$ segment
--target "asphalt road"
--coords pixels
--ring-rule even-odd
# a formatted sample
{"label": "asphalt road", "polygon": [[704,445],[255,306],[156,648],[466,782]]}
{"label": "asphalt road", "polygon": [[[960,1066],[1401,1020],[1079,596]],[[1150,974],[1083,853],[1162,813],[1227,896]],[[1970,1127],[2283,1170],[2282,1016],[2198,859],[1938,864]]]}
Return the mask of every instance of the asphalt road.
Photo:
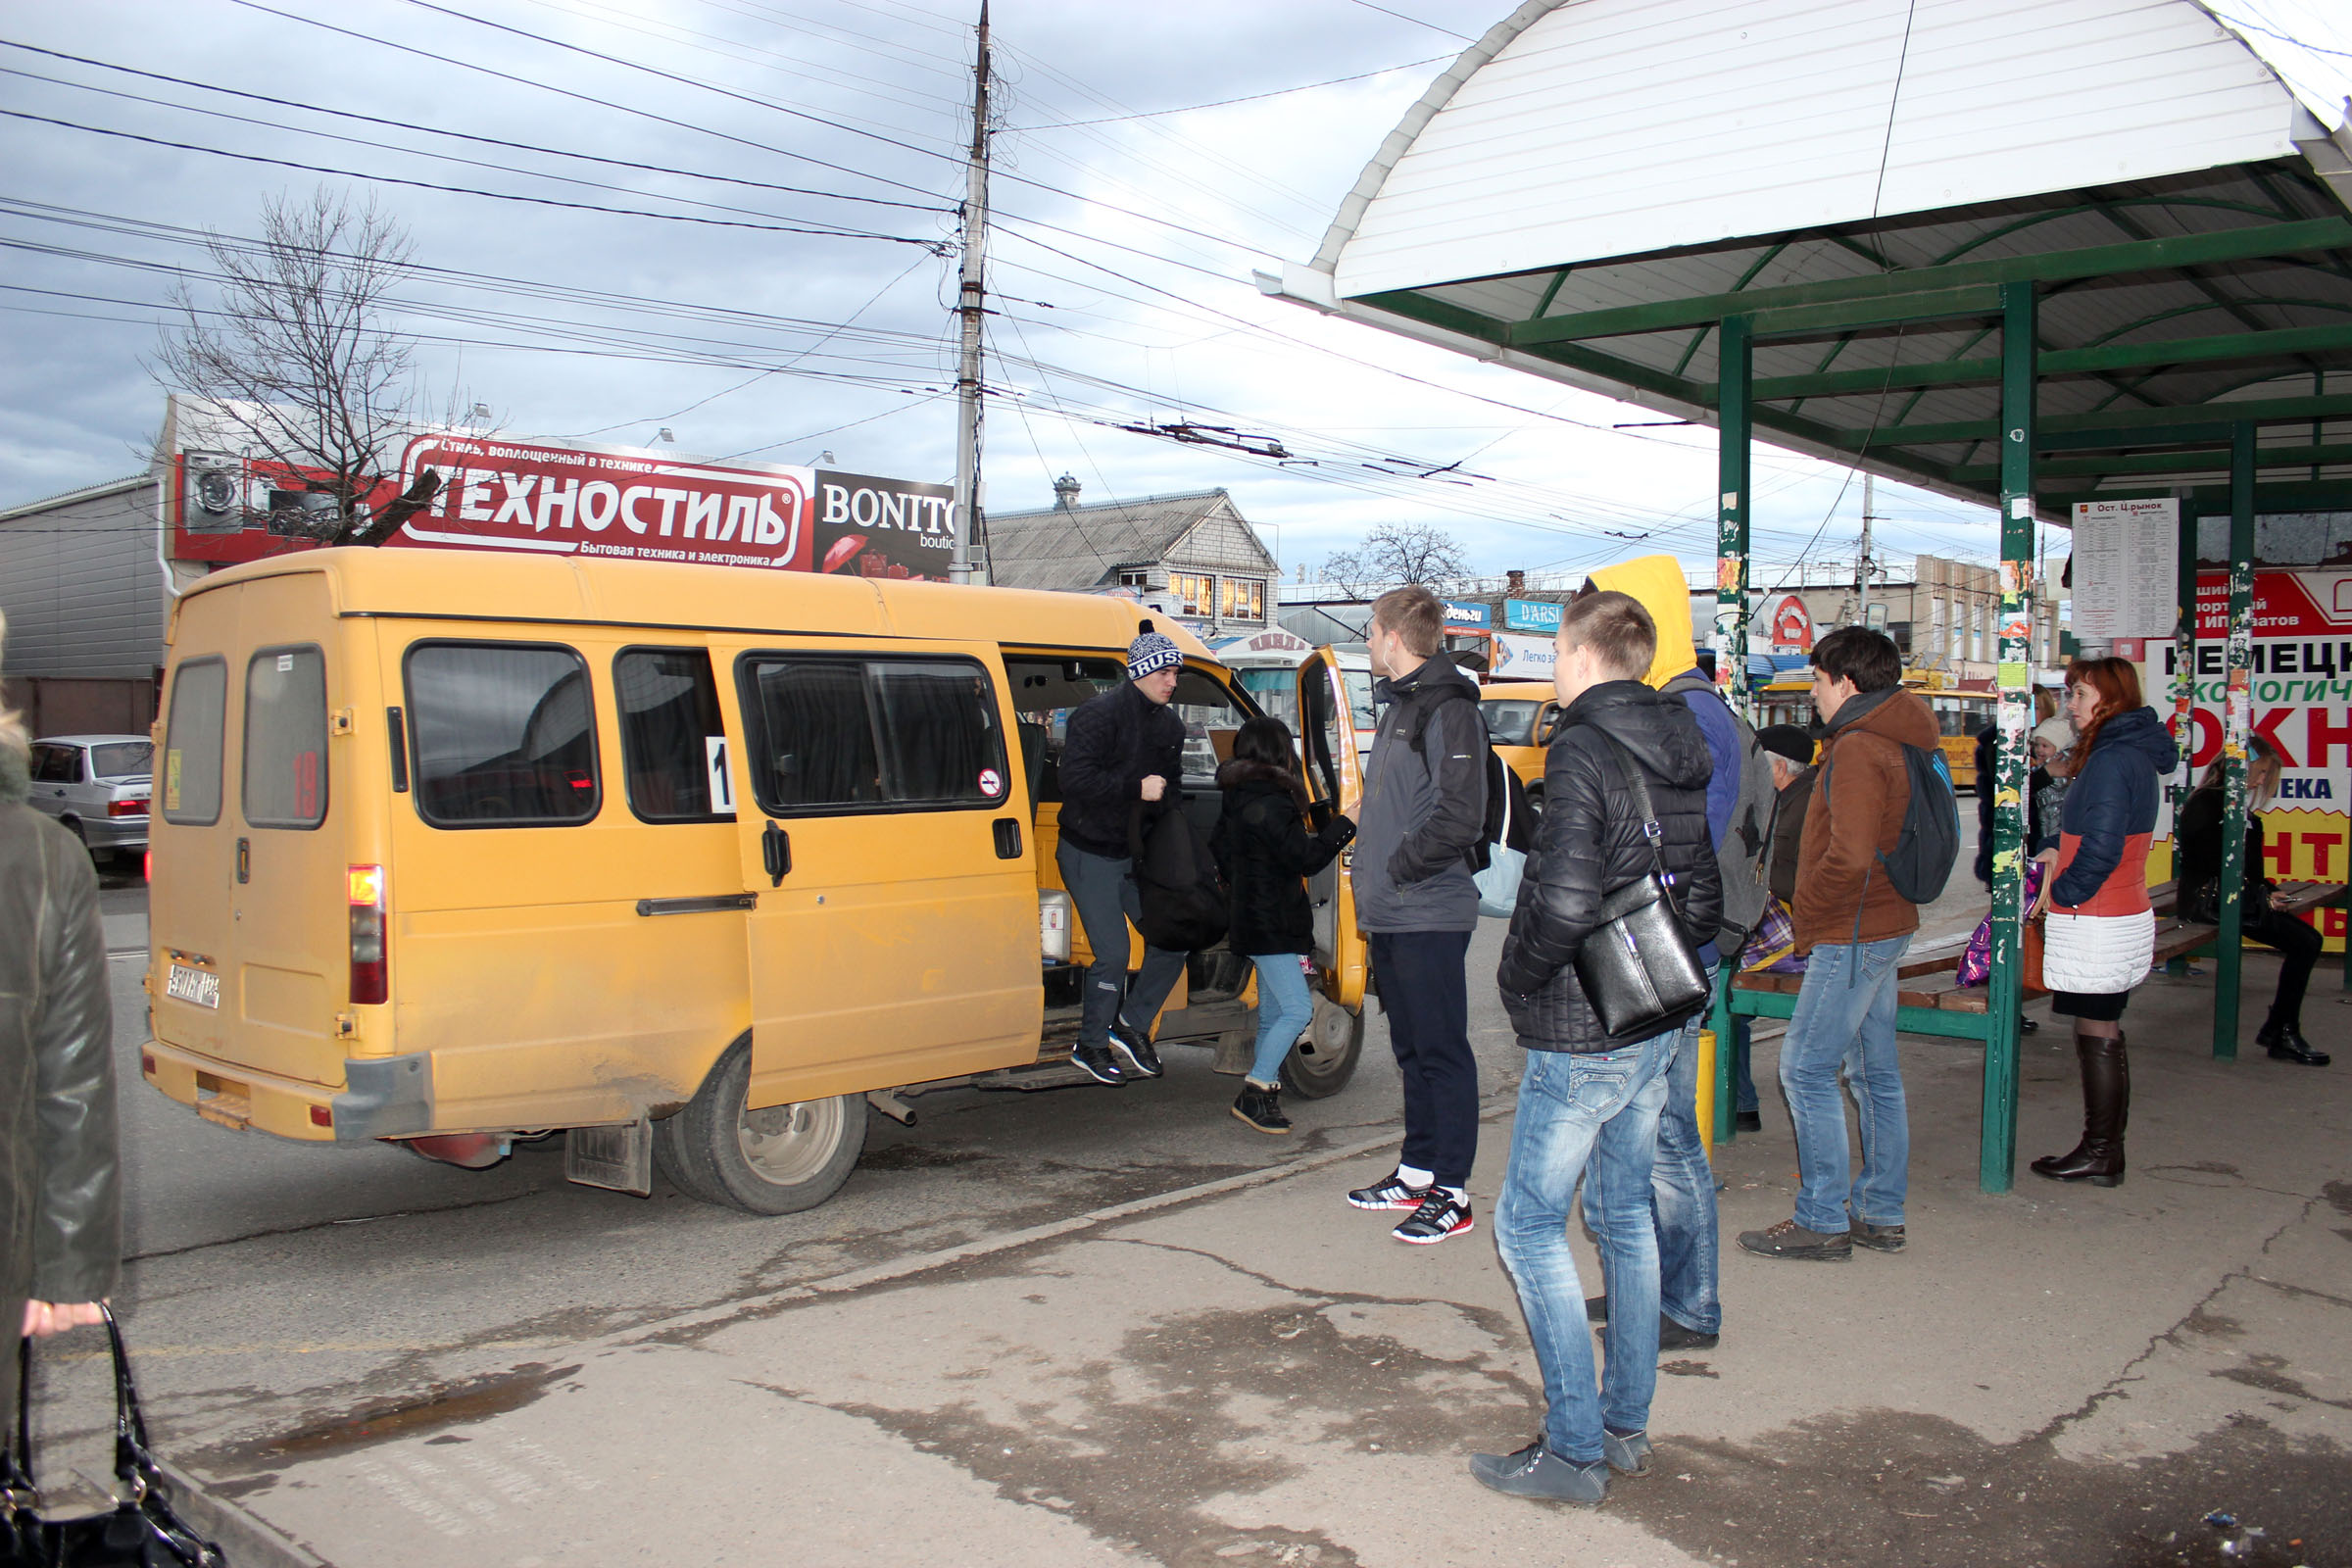
{"label": "asphalt road", "polygon": [[[1396,1119],[1398,1086],[1382,1020],[1370,1019],[1360,1071],[1340,1096],[1290,1105],[1298,1131],[1278,1142],[1225,1113],[1239,1081],[1212,1074],[1206,1050],[1174,1049],[1162,1082],[1020,1095],[956,1091],[923,1098],[912,1129],[874,1116],[864,1158],[836,1199],[808,1214],[762,1219],[702,1204],[661,1185],[645,1200],[566,1184],[558,1139],[480,1173],[433,1163],[395,1148],[297,1144],[209,1124],[142,1083],[144,886],[110,876],[106,891],[126,1180],[126,1270],[118,1301],[164,1451],[201,1469],[234,1472],[271,1445],[536,1361],[551,1362],[577,1341],[697,1309],[746,1303],[798,1283],[1041,1224],[1357,1142]],[[90,1475],[104,1473],[106,1415],[85,1349],[48,1358],[43,1424]],[[1511,1092],[1520,1060],[1491,985],[1502,926],[1487,921],[1472,946],[1471,1033],[1489,1099]],[[1922,938],[1971,926],[1983,904],[1964,862],[1951,892],[1930,911]]]}

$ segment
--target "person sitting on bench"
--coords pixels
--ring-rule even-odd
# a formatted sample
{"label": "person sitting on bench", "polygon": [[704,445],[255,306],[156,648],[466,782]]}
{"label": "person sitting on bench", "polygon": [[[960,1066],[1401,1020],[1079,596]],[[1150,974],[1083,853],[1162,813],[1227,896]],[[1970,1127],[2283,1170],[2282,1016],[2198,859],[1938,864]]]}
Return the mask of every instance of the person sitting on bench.
{"label": "person sitting on bench", "polygon": [[[2278,989],[2267,1019],[2256,1038],[2273,1058],[2312,1066],[2328,1065],[2330,1054],[2313,1049],[2299,1032],[2300,1006],[2323,946],[2323,936],[2309,924],[2278,906],[2286,898],[2260,872],[2264,862],[2264,826],[2258,814],[2276,795],[2282,769],[2277,749],[2260,736],[2250,737],[2246,783],[2248,801],[2241,933],[2245,938],[2277,950],[2283,957]],[[2219,922],[2224,806],[2223,761],[2217,759],[2183,806],[2180,836],[2179,906],[2183,918],[2207,924]]]}

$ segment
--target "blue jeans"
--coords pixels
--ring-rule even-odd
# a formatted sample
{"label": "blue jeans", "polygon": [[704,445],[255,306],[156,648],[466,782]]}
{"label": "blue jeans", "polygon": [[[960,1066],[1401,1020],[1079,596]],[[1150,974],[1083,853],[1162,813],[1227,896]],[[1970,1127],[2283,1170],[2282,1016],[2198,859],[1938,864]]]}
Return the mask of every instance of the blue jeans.
{"label": "blue jeans", "polygon": [[[1668,1039],[1673,1052],[1663,1108],[1659,1116],[1651,1186],[1659,1270],[1659,1303],[1666,1315],[1685,1327],[1706,1335],[1721,1332],[1721,1309],[1718,1292],[1718,1218],[1714,1177],[1696,1120],[1698,1035],[1711,1016],[1703,1011]],[[1711,987],[1717,971],[1711,966],[1706,973]]]}
{"label": "blue jeans", "polygon": [[1313,1018],[1313,1004],[1299,959],[1297,954],[1250,955],[1258,979],[1257,1029],[1255,1053],[1250,1077],[1260,1085],[1278,1084],[1281,1064]]}
{"label": "blue jeans", "polygon": [[[1911,939],[1909,934],[1874,942],[1814,948],[1782,1048],[1781,1078],[1794,1125],[1802,1180],[1793,1217],[1805,1229],[1832,1234],[1847,1232],[1849,1193],[1854,1213],[1874,1224],[1902,1225],[1907,1193],[1908,1116],[1896,1047],[1897,972]],[[1838,1077],[1841,1066],[1856,1100],[1863,1158],[1859,1179],[1852,1177]]]}
{"label": "blue jeans", "polygon": [[1760,1101],[1752,1078],[1751,1059],[1751,1021],[1745,1014],[1734,1018],[1735,1048],[1735,1111],[1751,1112],[1760,1110]]}
{"label": "blue jeans", "polygon": [[[1507,1170],[1494,1212],[1498,1250],[1516,1289],[1543,1376],[1546,1406],[1544,1438],[1554,1453],[1582,1464],[1601,1458],[1603,1426],[1623,1433],[1644,1429],[1655,1386],[1658,1346],[1658,1257],[1651,1218],[1651,1165],[1677,1031],[1632,1046],[1590,1055],[1530,1051],[1520,1088]],[[1604,1331],[1605,1368],[1596,1397],[1591,1329],[1567,1234],[1580,1177],[1585,1181],[1584,1215],[1597,1239],[1612,1308]]]}

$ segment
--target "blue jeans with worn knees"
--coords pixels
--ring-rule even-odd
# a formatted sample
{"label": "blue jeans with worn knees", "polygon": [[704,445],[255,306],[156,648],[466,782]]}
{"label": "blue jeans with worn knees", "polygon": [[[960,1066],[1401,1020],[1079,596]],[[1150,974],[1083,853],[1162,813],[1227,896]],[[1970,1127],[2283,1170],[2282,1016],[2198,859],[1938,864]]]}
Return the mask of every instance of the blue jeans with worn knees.
{"label": "blue jeans with worn knees", "polygon": [[[1848,1230],[1847,1207],[1873,1225],[1904,1224],[1908,1154],[1907,1110],[1896,1044],[1897,975],[1910,934],[1874,942],[1821,945],[1814,948],[1782,1048],[1781,1078],[1794,1125],[1802,1180],[1793,1217],[1808,1230],[1833,1234]],[[1862,1152],[1860,1175],[1852,1175],[1838,1078],[1841,1066],[1855,1096]]]}
{"label": "blue jeans with worn knees", "polygon": [[[1514,1283],[1543,1376],[1546,1407],[1544,1438],[1555,1454],[1583,1464],[1601,1458],[1603,1426],[1625,1433],[1645,1428],[1655,1387],[1658,1347],[1657,1254],[1651,1215],[1651,1165],[1675,1031],[1600,1054],[1530,1052],[1519,1092],[1508,1165],[1494,1213],[1498,1251]],[[1585,1184],[1584,1214],[1596,1239],[1612,1303],[1604,1337],[1605,1366],[1596,1395],[1591,1327],[1568,1236],[1580,1176]]]}
{"label": "blue jeans with worn knees", "polygon": [[1312,999],[1297,954],[1250,955],[1258,979],[1257,1029],[1255,1052],[1250,1077],[1260,1084],[1278,1084],[1281,1064],[1313,1018]]}
{"label": "blue jeans with worn knees", "polygon": [[1131,860],[1103,858],[1063,843],[1057,848],[1056,860],[1094,956],[1088,968],[1082,998],[1080,1042],[1107,1047],[1112,1025],[1124,1008],[1128,1022],[1147,1032],[1185,968],[1187,954],[1147,947],[1143,964],[1129,992],[1126,963],[1130,948],[1128,922],[1140,915],[1140,895],[1133,878]]}
{"label": "blue jeans with worn knees", "polygon": [[[1719,1243],[1715,1180],[1695,1117],[1700,1032],[1709,1022],[1703,1011],[1667,1039],[1672,1052],[1664,1104],[1659,1117],[1652,1188],[1662,1311],[1682,1326],[1706,1335],[1721,1332],[1721,1309],[1718,1292]],[[1711,987],[1716,970],[1707,970]]]}
{"label": "blue jeans with worn knees", "polygon": [[1735,1048],[1735,1109],[1739,1112],[1753,1112],[1760,1110],[1760,1101],[1752,1076],[1751,1019],[1742,1015],[1734,1018]]}

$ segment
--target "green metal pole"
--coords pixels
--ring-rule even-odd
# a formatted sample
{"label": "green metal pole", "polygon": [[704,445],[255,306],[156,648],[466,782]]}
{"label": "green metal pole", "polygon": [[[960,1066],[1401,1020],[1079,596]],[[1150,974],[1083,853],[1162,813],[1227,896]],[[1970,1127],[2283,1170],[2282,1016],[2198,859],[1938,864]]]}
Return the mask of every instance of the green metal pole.
{"label": "green metal pole", "polygon": [[2014,1172],[2020,1069],[2021,951],[2028,743],[2033,714],[2031,638],[2034,594],[2034,470],[2036,396],[2034,356],[2037,303],[2034,284],[2002,285],[2002,390],[2000,454],[2001,603],[1993,795],[1992,963],[1983,1084],[1980,1189],[1991,1195],[2011,1190]]}
{"label": "green metal pole", "polygon": [[[1752,327],[1747,317],[1731,317],[1721,321],[1718,338],[1719,511],[1717,604],[1713,641],[1718,688],[1733,710],[1753,721],[1747,663],[1747,607],[1751,447],[1750,389],[1753,377]],[[1740,960],[1739,953],[1724,953],[1715,1007],[1715,1141],[1725,1144],[1736,1139],[1736,1029],[1729,1006],[1730,986]]]}
{"label": "green metal pole", "polygon": [[2230,454],[2230,512],[2228,622],[2223,725],[2224,804],[2220,880],[2220,917],[2216,956],[2216,997],[2213,1054],[2217,1059],[2232,1060],[2236,1057],[2241,1001],[2242,940],[2242,891],[2249,869],[2243,857],[2247,819],[2247,743],[2251,719],[2251,650],[2253,627],[2254,478],[2254,425],[2241,422],[2233,427]]}
{"label": "green metal pole", "polygon": [[2179,883],[2180,844],[2179,826],[2187,797],[2193,788],[2195,770],[2189,761],[2195,750],[2194,697],[2198,611],[2197,602],[2199,518],[2186,489],[2174,491],[2180,511],[2178,521],[2177,590],[2180,614],[2174,639],[2173,710],[2172,731],[2184,764],[2173,787],[2172,879]]}

